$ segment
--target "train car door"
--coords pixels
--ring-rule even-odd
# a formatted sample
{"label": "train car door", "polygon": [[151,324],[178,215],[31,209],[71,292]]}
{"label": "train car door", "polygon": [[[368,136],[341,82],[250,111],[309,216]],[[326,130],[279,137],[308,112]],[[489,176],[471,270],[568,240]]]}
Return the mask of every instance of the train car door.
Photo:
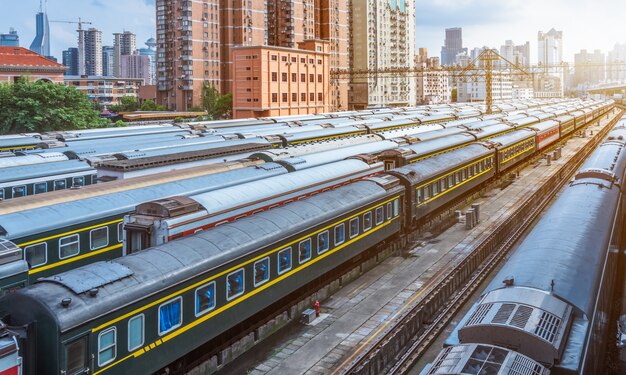
{"label": "train car door", "polygon": [[87,332],[64,342],[62,347],[61,370],[61,374],[68,375],[80,375],[89,374],[93,366],[93,361],[90,357],[89,342],[89,332]]}

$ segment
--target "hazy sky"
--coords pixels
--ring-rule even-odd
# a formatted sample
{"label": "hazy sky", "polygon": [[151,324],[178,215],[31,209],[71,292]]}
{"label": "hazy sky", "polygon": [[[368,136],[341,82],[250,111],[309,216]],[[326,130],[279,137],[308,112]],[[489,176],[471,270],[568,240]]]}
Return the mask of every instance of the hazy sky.
{"label": "hazy sky", "polygon": [[[626,0],[417,0],[416,12],[417,24],[417,45],[428,47],[430,55],[439,56],[444,37],[444,28],[463,26],[464,46],[471,48],[485,45],[499,48],[507,38],[519,44],[529,40],[531,44],[531,60],[536,60],[537,48],[537,34],[538,30],[547,31],[553,27],[564,32],[564,58],[568,61],[573,61],[573,54],[583,48],[590,49],[598,48],[606,52],[617,42],[626,42]],[[93,26],[103,31],[104,45],[112,44],[112,33],[127,30],[135,32],[140,46],[150,37],[155,36],[155,17],[154,0],[48,0],[49,20],[74,20],[79,17],[94,22]],[[10,26],[16,28],[19,32],[22,46],[28,47],[33,39],[35,30],[35,15],[39,6],[39,0],[0,0],[0,32],[7,32]],[[60,58],[62,50],[76,45],[75,25],[60,23],[51,23],[52,53]]]}

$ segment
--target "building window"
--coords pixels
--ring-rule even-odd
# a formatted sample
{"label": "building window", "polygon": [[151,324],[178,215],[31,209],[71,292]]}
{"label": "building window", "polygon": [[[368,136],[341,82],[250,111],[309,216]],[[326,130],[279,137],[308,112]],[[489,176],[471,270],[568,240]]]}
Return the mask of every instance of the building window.
{"label": "building window", "polygon": [[309,100],[312,102],[316,101],[315,100],[315,95],[314,93],[310,93],[309,96]]}
{"label": "building window", "polygon": [[315,81],[314,78],[314,74],[309,74],[309,82],[313,82]]}
{"label": "building window", "polygon": [[291,61],[292,63],[296,63],[297,62],[297,58],[295,57],[291,57]]}
{"label": "building window", "polygon": [[322,74],[318,74],[318,81],[319,83],[323,82]]}
{"label": "building window", "polygon": [[306,75],[305,73],[301,73],[300,81],[303,83],[306,82]]}
{"label": "building window", "polygon": [[281,56],[281,61],[286,62],[287,60],[287,56]]}
{"label": "building window", "polygon": [[323,101],[323,95],[322,93],[318,93],[318,101],[321,102]]}
{"label": "building window", "polygon": [[306,59],[304,58],[300,58],[300,63],[306,63]]}
{"label": "building window", "polygon": [[291,80],[293,83],[297,82],[297,73],[292,73],[291,76]]}
{"label": "building window", "polygon": [[306,93],[301,93],[301,100],[302,102],[306,102]]}
{"label": "building window", "polygon": [[277,103],[278,101],[278,94],[276,93],[272,93],[272,101],[273,103]]}
{"label": "building window", "polygon": [[277,72],[272,72],[271,74],[271,78],[272,82],[277,82]]}
{"label": "building window", "polygon": [[288,101],[288,95],[287,93],[283,93],[282,96],[282,102],[284,102],[284,103]]}
{"label": "building window", "polygon": [[271,60],[273,61],[277,61],[277,55],[271,55]]}
{"label": "building window", "polygon": [[288,75],[287,73],[283,73],[281,74],[282,82],[287,82],[288,80]]}
{"label": "building window", "polygon": [[292,93],[292,102],[297,102],[297,93]]}

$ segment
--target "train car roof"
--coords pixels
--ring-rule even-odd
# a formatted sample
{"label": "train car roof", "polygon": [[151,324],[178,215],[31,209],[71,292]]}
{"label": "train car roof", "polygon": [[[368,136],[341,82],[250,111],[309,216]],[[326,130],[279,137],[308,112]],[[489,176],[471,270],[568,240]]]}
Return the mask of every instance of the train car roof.
{"label": "train car roof", "polygon": [[69,160],[65,154],[58,152],[49,152],[45,153],[38,153],[23,155],[16,155],[1,157],[0,160],[0,168],[13,167],[24,165],[30,165],[34,164],[56,162],[60,161]]}
{"label": "train car roof", "polygon": [[466,165],[467,160],[488,156],[493,153],[487,146],[480,144],[471,144],[466,146],[428,158],[421,160],[409,165],[395,169],[390,171],[391,174],[401,175],[415,184],[425,181],[440,174]]}
{"label": "train car roof", "polygon": [[[274,176],[286,172],[285,168],[275,163],[268,163],[256,166],[170,182],[163,184],[150,186],[67,202],[38,207],[33,209],[9,213],[0,216],[0,235],[8,239],[18,238],[100,218],[130,211],[138,204],[147,201],[173,196],[195,194],[213,189],[221,188],[262,178]],[[0,203],[0,213],[2,207]]]}
{"label": "train car roof", "polygon": [[[44,308],[57,321],[62,332],[90,321],[100,316],[149,297],[189,278],[208,273],[226,264],[231,264],[257,250],[270,246],[277,246],[282,240],[297,233],[303,233],[319,223],[336,217],[340,213],[358,208],[386,195],[386,190],[372,181],[359,181],[340,188],[226,224],[168,243],[107,262],[99,262],[57,275],[50,278],[41,279],[33,285],[6,297],[9,301],[14,298],[29,299]],[[60,300],[71,297],[72,301],[68,307],[62,307]],[[91,297],[87,291],[98,289],[97,295]]]}
{"label": "train car roof", "polygon": [[499,145],[499,148],[503,147],[507,147],[511,145],[515,144],[526,139],[532,138],[536,136],[536,132],[531,129],[523,128],[505,134],[499,135],[489,139],[488,141],[493,143]]}
{"label": "train car roof", "polygon": [[79,160],[65,160],[46,163],[0,168],[0,187],[7,183],[14,183],[25,180],[44,177],[55,178],[55,176],[61,178],[60,175],[81,172],[91,172],[95,174],[96,171],[87,163]]}

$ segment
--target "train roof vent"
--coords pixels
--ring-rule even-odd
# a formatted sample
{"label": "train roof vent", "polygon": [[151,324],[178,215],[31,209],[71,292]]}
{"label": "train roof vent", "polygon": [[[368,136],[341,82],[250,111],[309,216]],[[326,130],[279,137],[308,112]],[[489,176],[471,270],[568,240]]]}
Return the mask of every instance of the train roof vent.
{"label": "train roof vent", "polygon": [[491,291],[483,298],[482,303],[477,306],[473,314],[459,330],[459,339],[463,342],[479,342],[517,348],[518,352],[538,360],[543,363],[555,363],[560,357],[565,346],[568,323],[572,315],[572,307],[568,304],[551,295],[534,290],[523,288],[510,287],[503,289]]}
{"label": "train roof vent", "polygon": [[576,174],[575,180],[586,178],[594,178],[603,180],[611,182],[616,180],[616,174],[605,169],[589,168],[584,170],[583,170]]}
{"label": "train roof vent", "polygon": [[61,285],[69,289],[75,293],[80,294],[95,289],[99,288],[133,275],[133,271],[121,264],[113,262],[98,262],[67,272],[46,278],[41,278],[36,282],[49,282]]}
{"label": "train roof vent", "polygon": [[166,218],[181,216],[193,212],[195,212],[201,209],[201,205],[196,201],[188,197],[178,196],[143,203],[138,205],[136,209],[137,214],[142,215]]}
{"label": "train roof vent", "polygon": [[548,374],[548,370],[543,366],[529,358],[525,356],[519,354],[515,354],[512,362],[510,367],[509,374],[513,375],[539,375]]}
{"label": "train roof vent", "polygon": [[12,242],[8,240],[4,239],[0,239],[0,265],[5,264],[11,263],[22,259],[22,250],[16,245]]}

